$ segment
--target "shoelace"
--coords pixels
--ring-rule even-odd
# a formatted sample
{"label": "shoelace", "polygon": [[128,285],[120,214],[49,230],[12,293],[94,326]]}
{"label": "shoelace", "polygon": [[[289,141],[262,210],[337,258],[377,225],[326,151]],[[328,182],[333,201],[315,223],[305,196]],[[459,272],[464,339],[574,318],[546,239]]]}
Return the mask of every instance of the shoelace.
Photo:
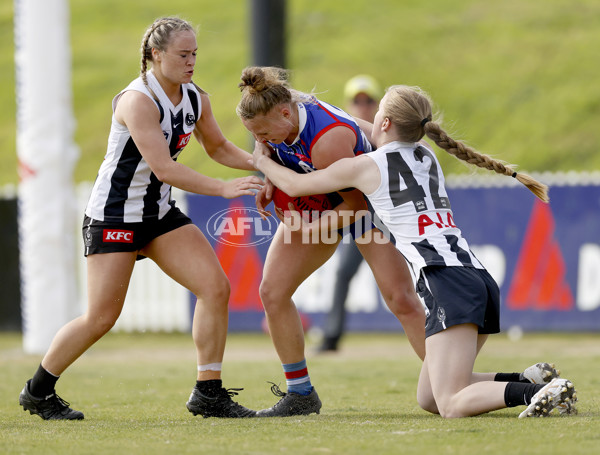
{"label": "shoelace", "polygon": [[243,388],[230,388],[228,389],[222,388],[217,392],[217,396],[211,400],[215,400],[215,404],[219,402],[219,398],[225,398],[229,402],[229,406],[241,406],[231,398],[239,394],[238,392],[244,390]]}
{"label": "shoelace", "polygon": [[54,404],[56,405],[58,409],[52,411],[57,412],[63,414],[65,410],[69,410],[70,406],[70,403],[63,399],[55,393],[49,400]]}
{"label": "shoelace", "polygon": [[231,398],[232,397],[239,394],[238,392],[244,390],[243,388],[230,388],[228,389],[222,388],[220,392],[224,397],[226,395]]}
{"label": "shoelace", "polygon": [[221,388],[219,395],[224,398],[227,398],[228,402],[226,404],[231,410],[238,413],[239,415],[244,416],[248,414],[255,412],[246,408],[230,398],[234,396],[240,394],[237,392],[244,390],[243,388],[228,388],[230,389]]}
{"label": "shoelace", "polygon": [[268,383],[272,384],[271,388],[271,392],[276,396],[284,398],[287,394],[287,393],[281,391],[279,385],[272,382],[268,381]]}
{"label": "shoelace", "polygon": [[276,396],[281,397],[279,401],[273,406],[273,409],[279,408],[282,404],[284,400],[287,395],[287,393],[281,391],[279,385],[269,381],[268,382],[273,385],[271,387],[271,392]]}

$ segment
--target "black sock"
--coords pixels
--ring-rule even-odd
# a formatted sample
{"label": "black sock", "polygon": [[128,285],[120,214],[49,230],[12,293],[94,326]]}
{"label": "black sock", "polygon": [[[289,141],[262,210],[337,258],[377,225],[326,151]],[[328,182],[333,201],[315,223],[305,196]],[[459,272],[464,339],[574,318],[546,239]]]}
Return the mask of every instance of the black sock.
{"label": "black sock", "polygon": [[494,381],[499,382],[522,382],[521,379],[521,373],[497,373],[495,377],[494,376]]}
{"label": "black sock", "polygon": [[205,395],[210,396],[215,396],[217,391],[222,388],[222,379],[216,379],[214,380],[196,381],[196,388]]}
{"label": "black sock", "polygon": [[531,383],[512,382],[508,382],[505,389],[504,396],[505,403],[507,407],[513,407],[523,405],[529,405],[534,394],[545,386]]}
{"label": "black sock", "polygon": [[31,380],[29,387],[29,390],[32,395],[39,398],[48,396],[54,393],[55,385],[59,378],[58,376],[55,376],[43,368],[41,364]]}
{"label": "black sock", "polygon": [[527,384],[531,384],[531,381],[524,377],[522,373],[497,373],[493,381],[502,382],[519,382]]}

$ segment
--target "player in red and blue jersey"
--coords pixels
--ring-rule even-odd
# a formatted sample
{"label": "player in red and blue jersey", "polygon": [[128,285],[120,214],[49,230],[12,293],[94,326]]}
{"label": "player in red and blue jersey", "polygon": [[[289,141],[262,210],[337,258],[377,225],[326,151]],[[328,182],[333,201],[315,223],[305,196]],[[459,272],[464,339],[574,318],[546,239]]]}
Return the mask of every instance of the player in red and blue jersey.
{"label": "player in red and blue jersey", "polygon": [[[271,156],[300,175],[324,168],[341,159],[360,155],[371,150],[370,144],[355,120],[345,112],[314,97],[291,89],[281,68],[252,67],[244,69],[241,79],[242,98],[237,108],[238,116],[257,141],[269,145],[274,152]],[[304,336],[299,315],[292,299],[293,294],[302,282],[333,255],[341,238],[336,231],[358,212],[368,213],[364,195],[358,190],[348,188],[339,192],[339,204],[324,217],[323,229],[334,236],[333,240],[306,241],[300,233],[290,231],[282,222],[272,241],[266,258],[260,290],[260,295],[265,311],[271,337],[281,360],[286,378],[287,394],[273,386],[274,393],[282,397],[273,407],[258,412],[257,416],[287,416],[320,412],[321,402],[310,380],[304,353]],[[405,260],[390,241],[376,228],[359,230],[357,226],[355,237],[358,248],[372,270],[380,290],[387,305],[400,321],[411,344],[419,357],[424,358],[424,334],[425,312],[414,290]],[[265,207],[267,200],[259,197],[257,202],[258,208]]]}
{"label": "player in red and blue jersey", "polygon": [[[289,145],[285,142],[275,143],[267,141],[273,152],[272,157],[288,168],[299,173],[307,173],[317,169],[312,160],[312,148],[325,133],[337,127],[347,128],[355,134],[356,140],[352,151],[356,157],[372,150],[371,145],[362,131],[351,116],[342,110],[312,96],[306,96],[303,101],[297,104],[298,108],[299,136]],[[344,199],[335,191],[326,195],[329,201],[334,207],[341,203]],[[363,234],[374,227],[369,217],[360,220],[360,233]],[[355,223],[348,227],[354,237]]]}
{"label": "player in red and blue jersey", "polygon": [[351,116],[342,110],[311,96],[306,96],[302,102],[297,103],[298,110],[299,134],[290,145],[285,142],[275,143],[267,141],[274,151],[281,164],[299,173],[311,172],[316,169],[311,157],[312,149],[322,136],[335,127],[345,127],[355,135],[355,142],[352,152],[357,156],[363,153],[371,151],[371,145],[362,131]]}

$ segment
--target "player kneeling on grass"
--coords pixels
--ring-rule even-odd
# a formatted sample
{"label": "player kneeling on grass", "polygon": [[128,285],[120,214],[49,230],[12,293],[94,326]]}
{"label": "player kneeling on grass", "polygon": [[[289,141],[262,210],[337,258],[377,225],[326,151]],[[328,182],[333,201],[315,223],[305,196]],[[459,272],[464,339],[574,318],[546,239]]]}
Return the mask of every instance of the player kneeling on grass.
{"label": "player kneeling on grass", "polygon": [[[499,287],[473,254],[454,221],[440,166],[434,153],[422,139],[425,134],[444,150],[469,163],[515,178],[524,184],[542,200],[547,202],[547,188],[527,175],[520,173],[448,136],[433,119],[430,98],[417,87],[392,86],[381,101],[372,127],[371,140],[378,148],[374,151],[357,157],[338,160],[325,169],[302,175],[289,170],[272,161],[268,147],[257,142],[253,157],[255,167],[261,171],[279,188],[293,197],[316,193],[326,193],[350,187],[357,188],[367,196],[377,215],[382,219],[396,239],[396,246],[408,260],[415,275],[416,289],[427,306],[426,333],[426,354],[418,384],[417,399],[423,409],[449,418],[471,416],[502,408],[523,405],[528,406],[518,417],[546,416],[556,408],[562,413],[574,413],[576,397],[573,385],[569,380],[560,378],[552,365],[543,363],[537,364],[520,373],[473,373],[475,358],[490,333],[499,333]],[[285,221],[290,227],[299,226],[304,230],[319,229],[318,223],[304,223],[297,212],[290,211]]]}

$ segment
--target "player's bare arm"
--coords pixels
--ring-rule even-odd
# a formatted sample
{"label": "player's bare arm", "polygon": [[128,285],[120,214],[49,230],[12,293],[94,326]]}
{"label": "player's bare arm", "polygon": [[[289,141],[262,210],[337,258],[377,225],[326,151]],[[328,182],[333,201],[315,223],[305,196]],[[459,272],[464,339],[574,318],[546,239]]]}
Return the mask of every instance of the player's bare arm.
{"label": "player's bare arm", "polygon": [[299,174],[281,165],[270,158],[270,150],[266,145],[256,142],[253,157],[254,166],[263,173],[276,186],[290,196],[295,197],[333,192],[342,189],[353,186],[366,193],[372,192],[379,186],[380,180],[379,170],[372,160],[365,156],[339,159],[327,168],[305,174]]}
{"label": "player's bare arm", "polygon": [[[331,129],[321,136],[313,147],[311,154],[313,163],[317,169],[325,169],[332,164],[344,158],[352,158],[355,156],[353,150],[356,143],[356,137],[353,130],[345,126],[339,126]],[[333,213],[328,213],[326,217],[321,217],[321,223],[320,230],[331,229],[339,229],[350,223],[355,221],[355,217],[339,217],[338,215],[343,211],[351,211],[355,212],[367,210],[368,208],[363,195],[360,191],[356,190],[338,192],[343,197],[343,202],[337,206]]]}

